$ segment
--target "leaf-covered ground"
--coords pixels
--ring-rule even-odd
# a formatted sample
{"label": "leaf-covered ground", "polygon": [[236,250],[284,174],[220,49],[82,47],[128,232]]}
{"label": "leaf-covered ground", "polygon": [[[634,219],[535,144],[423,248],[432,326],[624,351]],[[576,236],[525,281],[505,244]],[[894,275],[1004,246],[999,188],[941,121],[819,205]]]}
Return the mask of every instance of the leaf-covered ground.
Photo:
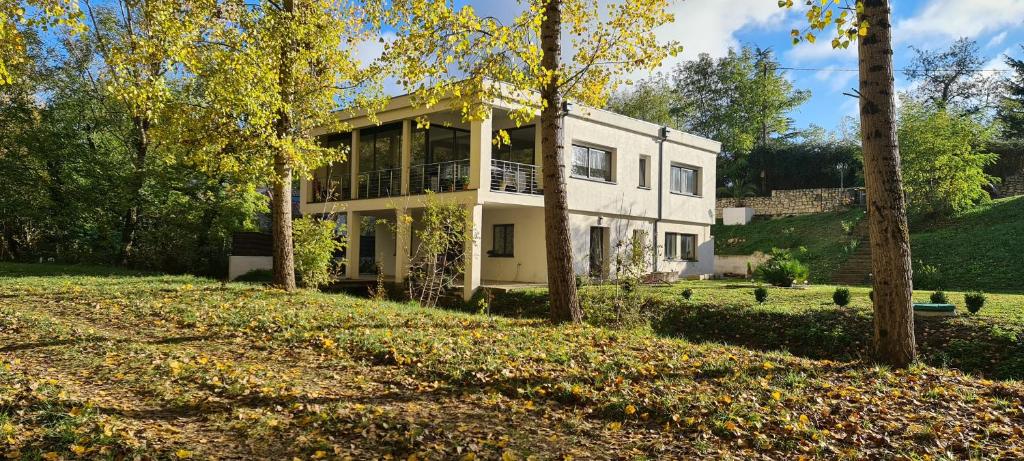
{"label": "leaf-covered ground", "polygon": [[333,459],[337,458],[466,459],[649,459],[703,457],[740,459],[861,458],[1024,458],[1024,386],[1015,382],[993,382],[926,366],[895,372],[856,362],[817,361],[735,347],[659,338],[647,332],[549,326],[539,321],[493,318],[309,292],[290,295],[244,284],[221,284],[198,278],[119,275],[18,276],[8,268],[0,283],[0,454],[15,459],[153,458],[158,459]]}

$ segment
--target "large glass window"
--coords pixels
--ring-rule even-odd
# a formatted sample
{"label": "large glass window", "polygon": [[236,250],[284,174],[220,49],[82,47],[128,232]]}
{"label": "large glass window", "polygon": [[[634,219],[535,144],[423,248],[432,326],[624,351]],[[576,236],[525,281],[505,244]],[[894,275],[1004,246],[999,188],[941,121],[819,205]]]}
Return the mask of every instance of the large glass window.
{"label": "large glass window", "polygon": [[[520,128],[506,130],[509,136],[509,143],[496,147],[492,151],[492,158],[494,159],[533,165],[535,161],[535,126],[528,126]],[[494,138],[498,136],[498,130],[491,134]]]}
{"label": "large glass window", "polygon": [[573,176],[606,181],[611,181],[611,167],[612,163],[611,154],[609,151],[577,145],[573,145],[573,161],[572,174]]}
{"label": "large glass window", "polygon": [[412,141],[411,165],[419,165],[462,160],[467,160],[470,155],[470,131],[441,126],[433,125],[428,129],[414,129]]}
{"label": "large glass window", "polygon": [[389,169],[399,168],[401,160],[401,124],[392,124],[374,128],[360,130],[360,137],[359,168],[360,172],[365,172]]}
{"label": "large glass window", "polygon": [[346,161],[332,163],[321,167],[314,171],[310,184],[308,199],[309,203],[320,203],[328,201],[348,200],[351,195],[351,163],[348,158],[351,157],[351,133],[339,133],[321,137],[321,144],[326,147],[342,149],[345,153]]}
{"label": "large glass window", "polygon": [[692,195],[698,195],[698,170],[678,165],[671,165],[670,188],[671,192]]}

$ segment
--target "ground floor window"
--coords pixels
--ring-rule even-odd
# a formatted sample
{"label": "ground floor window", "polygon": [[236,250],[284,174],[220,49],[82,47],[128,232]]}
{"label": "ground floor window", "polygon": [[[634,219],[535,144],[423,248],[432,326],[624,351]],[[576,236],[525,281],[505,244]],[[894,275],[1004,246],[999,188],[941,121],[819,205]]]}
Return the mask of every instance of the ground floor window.
{"label": "ground floor window", "polygon": [[514,253],[514,224],[499,224],[493,226],[493,236],[492,249],[488,254],[493,257],[513,257]]}
{"label": "ground floor window", "polygon": [[665,260],[674,260],[697,261],[696,248],[697,236],[692,234],[673,233],[669,232],[665,234]]}

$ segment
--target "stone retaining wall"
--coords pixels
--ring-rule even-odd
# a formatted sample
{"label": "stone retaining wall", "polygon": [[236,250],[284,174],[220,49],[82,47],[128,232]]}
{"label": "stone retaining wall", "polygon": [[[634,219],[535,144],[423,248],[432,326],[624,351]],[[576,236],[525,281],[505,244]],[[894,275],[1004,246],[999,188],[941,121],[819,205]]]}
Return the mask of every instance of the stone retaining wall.
{"label": "stone retaining wall", "polygon": [[754,208],[755,215],[772,216],[806,214],[833,211],[845,209],[857,204],[863,193],[863,188],[827,188],[818,189],[774,190],[769,197],[751,197],[740,200],[733,198],[720,198],[716,200],[716,218],[721,219],[722,208],[743,206]]}
{"label": "stone retaining wall", "polygon": [[999,188],[999,197],[1007,197],[1024,195],[1024,173],[1011,176],[1005,178]]}

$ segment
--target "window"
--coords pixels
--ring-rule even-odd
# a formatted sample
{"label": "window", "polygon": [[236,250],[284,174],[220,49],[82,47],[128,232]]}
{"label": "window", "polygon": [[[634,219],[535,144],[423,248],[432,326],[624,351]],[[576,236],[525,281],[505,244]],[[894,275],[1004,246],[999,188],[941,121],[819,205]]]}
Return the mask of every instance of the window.
{"label": "window", "polygon": [[[319,168],[312,173],[312,178],[309,183],[308,203],[321,203],[327,201],[347,200],[351,198],[351,182],[350,163],[347,158],[345,161],[331,163]],[[321,146],[340,149],[345,152],[346,156],[350,156],[351,133],[339,133],[324,136],[319,139]]]}
{"label": "window", "polygon": [[696,169],[686,167],[678,165],[671,165],[670,191],[674,193],[693,195],[698,195],[698,173]]}
{"label": "window", "polygon": [[607,181],[611,181],[612,177],[611,173],[612,165],[611,152],[599,149],[573,145],[573,158],[572,175],[577,177]]}
{"label": "window", "polygon": [[[509,137],[509,143],[505,143],[492,149],[492,158],[495,159],[531,165],[535,164],[535,126],[526,126],[526,127],[507,129],[505,130]],[[494,130],[492,139],[498,137],[498,130]]]}
{"label": "window", "polygon": [[496,257],[513,257],[514,253],[514,224],[500,224],[493,226],[493,236],[492,249],[489,253],[489,256]]}
{"label": "window", "polygon": [[650,156],[640,156],[639,159],[638,171],[639,171],[638,183],[638,187],[643,188],[650,188],[650,173],[649,169],[650,161]]}
{"label": "window", "polygon": [[697,240],[696,235],[692,234],[670,233],[665,233],[665,260],[672,260],[696,261],[696,244]]}

